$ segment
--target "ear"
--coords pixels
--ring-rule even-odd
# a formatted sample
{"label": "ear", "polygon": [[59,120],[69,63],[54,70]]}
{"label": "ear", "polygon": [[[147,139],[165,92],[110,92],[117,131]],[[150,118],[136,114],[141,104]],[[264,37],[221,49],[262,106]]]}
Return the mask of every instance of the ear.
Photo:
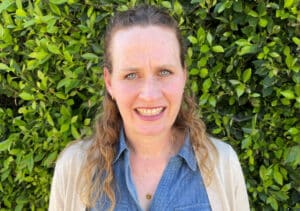
{"label": "ear", "polygon": [[111,96],[113,96],[112,91],[111,81],[111,77],[112,77],[110,72],[107,67],[104,67],[103,73],[106,88],[108,92]]}

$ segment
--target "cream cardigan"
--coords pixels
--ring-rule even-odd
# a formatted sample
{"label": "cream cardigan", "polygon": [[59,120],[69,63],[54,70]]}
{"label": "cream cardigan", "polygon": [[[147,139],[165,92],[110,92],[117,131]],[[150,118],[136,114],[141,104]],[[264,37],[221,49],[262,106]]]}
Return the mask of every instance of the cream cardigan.
{"label": "cream cardigan", "polygon": [[[216,146],[219,156],[210,185],[206,187],[211,207],[213,211],[246,211],[250,210],[246,188],[242,171],[237,155],[230,145],[211,137],[212,142]],[[51,193],[50,198],[49,211],[84,211],[86,206],[82,203],[76,190],[76,186],[80,171],[81,166],[85,157],[84,152],[87,147],[89,142],[80,141],[68,147],[63,152],[57,162],[52,182]]]}

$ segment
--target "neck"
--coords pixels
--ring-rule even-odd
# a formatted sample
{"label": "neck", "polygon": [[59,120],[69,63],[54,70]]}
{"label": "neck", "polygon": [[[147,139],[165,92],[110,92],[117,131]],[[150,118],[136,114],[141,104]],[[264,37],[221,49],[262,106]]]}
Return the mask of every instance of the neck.
{"label": "neck", "polygon": [[179,144],[175,144],[175,136],[174,131],[170,130],[170,131],[163,134],[161,134],[154,136],[147,136],[139,135],[125,134],[127,135],[127,139],[128,145],[131,151],[132,155],[140,157],[147,159],[148,158],[154,158],[152,159],[159,158],[164,158],[169,159],[169,158],[177,153],[177,145]]}

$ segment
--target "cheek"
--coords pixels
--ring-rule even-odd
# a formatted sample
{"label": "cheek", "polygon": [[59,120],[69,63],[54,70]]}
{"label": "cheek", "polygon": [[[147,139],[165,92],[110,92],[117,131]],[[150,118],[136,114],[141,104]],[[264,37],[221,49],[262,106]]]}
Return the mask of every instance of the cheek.
{"label": "cheek", "polygon": [[113,86],[114,96],[118,106],[121,109],[128,106],[132,103],[133,99],[136,94],[137,89],[133,86],[129,86],[125,84],[127,83],[117,83],[117,84]]}
{"label": "cheek", "polygon": [[180,78],[179,79],[173,80],[166,84],[166,88],[170,94],[171,94],[178,97],[179,96],[181,96],[183,94],[185,85],[185,81]]}

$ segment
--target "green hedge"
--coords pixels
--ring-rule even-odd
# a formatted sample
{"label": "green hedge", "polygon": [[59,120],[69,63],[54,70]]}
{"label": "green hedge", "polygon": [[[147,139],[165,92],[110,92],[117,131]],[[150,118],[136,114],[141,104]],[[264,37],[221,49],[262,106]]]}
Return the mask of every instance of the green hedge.
{"label": "green hedge", "polygon": [[[299,30],[299,0],[274,1],[210,0],[172,1],[152,0],[143,2],[159,5],[168,9],[179,22],[183,35],[187,38],[188,52],[187,61],[190,73],[189,85],[200,107],[199,112],[207,124],[209,132],[231,144],[237,150],[245,175],[252,210],[275,210],[300,209],[300,170],[300,76],[299,51],[300,47]],[[70,141],[92,133],[91,126],[101,104],[103,93],[102,65],[103,47],[103,33],[109,17],[117,10],[124,10],[143,1],[77,0],[3,0],[0,4],[0,161],[0,210],[45,210],[48,206],[50,187],[54,164],[58,154]]]}

